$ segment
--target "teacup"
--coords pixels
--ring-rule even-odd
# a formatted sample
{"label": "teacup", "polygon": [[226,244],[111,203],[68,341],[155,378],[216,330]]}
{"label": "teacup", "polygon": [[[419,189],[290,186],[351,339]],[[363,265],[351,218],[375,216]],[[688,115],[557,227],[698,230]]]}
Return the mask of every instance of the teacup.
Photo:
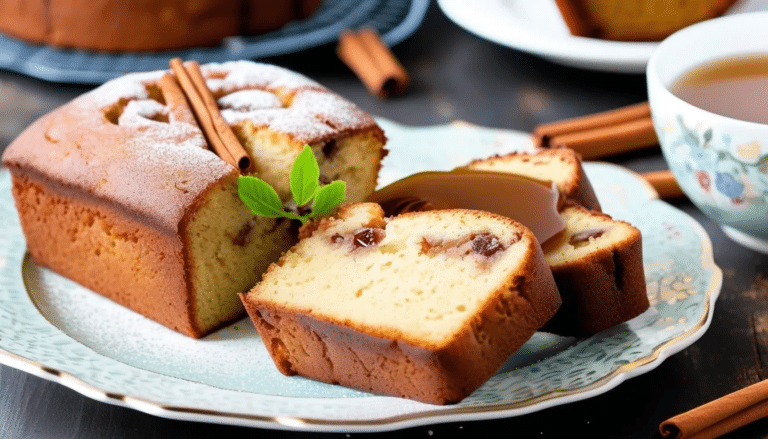
{"label": "teacup", "polygon": [[768,11],[727,16],[702,22],[678,31],[663,41],[654,52],[647,66],[648,93],[654,126],[666,161],[685,194],[704,214],[717,223],[730,238],[752,249],[768,253],[768,124],[749,122],[719,115],[699,108],[675,96],[670,89],[677,79],[693,69],[718,60],[739,56],[761,54],[768,56]]}

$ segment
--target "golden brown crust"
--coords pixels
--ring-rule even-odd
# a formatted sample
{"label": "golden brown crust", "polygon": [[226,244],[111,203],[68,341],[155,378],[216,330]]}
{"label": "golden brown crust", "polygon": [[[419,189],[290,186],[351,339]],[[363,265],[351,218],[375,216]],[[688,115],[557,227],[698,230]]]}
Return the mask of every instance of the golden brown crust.
{"label": "golden brown crust", "polygon": [[[192,203],[213,184],[237,171],[212,153],[202,149],[205,140],[200,136],[198,146],[178,147],[176,152],[170,148],[186,139],[175,136],[163,136],[164,127],[138,130],[136,126],[116,125],[107,120],[101,110],[88,100],[86,95],[37,120],[13,141],[3,155],[3,164],[22,168],[55,179],[63,186],[70,187],[84,197],[94,197],[119,206],[133,213],[144,222],[172,233],[178,232],[178,226]],[[199,131],[196,127],[190,130],[189,138],[193,139]],[[190,173],[190,166],[197,168],[198,173]]]}
{"label": "golden brown crust", "polygon": [[577,36],[590,36],[594,35],[596,31],[594,23],[590,20],[584,9],[582,4],[577,1],[567,0],[555,0],[556,4],[559,9],[564,20],[571,34]]}
{"label": "golden brown crust", "polygon": [[16,167],[10,167],[13,180],[13,193],[30,254],[35,261],[129,308],[180,332],[195,337],[202,336],[195,326],[184,278],[184,262],[182,256],[182,244],[178,238],[155,228],[147,227],[133,216],[92,198],[75,195],[55,182],[26,172]]}
{"label": "golden brown crust", "polygon": [[684,27],[697,22],[723,15],[737,0],[694,0],[674,2],[662,0],[623,1],[603,0],[556,0],[558,8],[572,35],[613,40],[634,41],[657,41]]}
{"label": "golden brown crust", "polygon": [[184,0],[95,0],[49,0],[50,30],[47,43],[57,46],[99,50],[141,51],[218,45],[225,36],[238,34],[239,30],[240,0],[218,0],[214,2],[197,2],[193,4]]}
{"label": "golden brown crust", "polygon": [[[173,120],[161,124],[140,112],[154,110],[153,104],[162,107],[152,92],[165,72],[159,71],[125,76],[109,82],[37,120],[12,142],[3,155],[3,163],[9,166],[16,165],[59,180],[62,185],[78,188],[86,194],[123,206],[147,222],[177,233],[180,223],[193,204],[214,185],[237,171],[206,148],[205,140],[198,127]],[[277,132],[290,136],[301,142],[312,143],[368,130],[378,139],[385,140],[384,133],[371,117],[355,106],[306,77],[279,67],[249,62],[230,62],[201,66],[207,75],[218,73],[221,77],[209,81],[214,92],[222,94],[234,89],[282,90],[302,96],[302,100],[295,100],[290,108],[239,113],[239,117],[256,119]]]}
{"label": "golden brown crust", "polygon": [[545,326],[542,330],[568,336],[589,336],[632,319],[649,308],[643,264],[642,249],[642,239],[640,231],[625,222],[613,219],[608,215],[597,212],[591,212],[580,206],[570,205],[569,208],[619,224],[627,225],[629,232],[626,237],[610,245],[599,248],[582,258],[551,265],[552,271],[563,301],[562,305],[557,313]]}
{"label": "golden brown crust", "polygon": [[576,178],[575,187],[570,194],[568,198],[574,201],[587,209],[600,212],[602,210],[593,187],[586,174],[583,168],[581,160],[578,154],[571,150],[564,148],[560,148],[561,155],[565,151],[570,151],[565,153],[573,158],[568,160],[573,160],[578,163],[576,167],[578,171]]}
{"label": "golden brown crust", "polygon": [[0,30],[8,35],[36,43],[45,43],[48,32],[48,24],[45,18],[46,0],[4,0],[0,2]]}
{"label": "golden brown crust", "polygon": [[[547,161],[557,160],[569,167],[572,171],[565,175],[549,176],[556,184],[561,193],[567,200],[571,200],[591,210],[600,211],[601,209],[599,202],[592,186],[584,171],[581,159],[576,152],[568,148],[557,148],[555,149],[539,149],[532,153],[524,152],[516,152],[503,155],[498,155],[484,159],[476,159],[467,164],[465,168],[474,169],[482,169],[491,170],[486,165],[499,166],[498,172],[506,172],[501,164],[505,163]],[[514,169],[508,172],[515,173]]]}
{"label": "golden brown crust", "polygon": [[296,17],[296,11],[294,7],[295,0],[272,0],[268,1],[256,0],[247,0],[243,2],[243,26],[242,33],[247,35],[264,33],[278,29]]}
{"label": "golden brown crust", "polygon": [[220,45],[225,37],[237,35],[241,33],[250,34],[262,33],[278,29],[292,20],[309,17],[320,4],[310,0],[200,0],[193,2],[183,0],[9,0],[0,3],[0,30],[9,34],[32,42],[84,49],[115,51],[149,51]]}
{"label": "golden brown crust", "polygon": [[[165,72],[151,72],[126,76],[105,84],[34,122],[3,152],[3,163],[11,169],[17,206],[30,252],[37,261],[99,293],[189,336],[200,337],[242,315],[242,308],[235,302],[241,314],[227,315],[216,325],[200,328],[195,302],[198,293],[191,283],[193,266],[189,228],[211,191],[234,186],[239,172],[206,148],[205,140],[197,126],[175,119],[174,112],[165,105],[157,82]],[[312,105],[320,106],[318,113],[330,120],[343,119],[336,127],[321,123],[322,134],[343,136],[356,131],[368,130],[383,137],[383,133],[372,118],[347,101],[331,96],[331,92],[307,78],[279,67],[246,62],[233,62],[202,67],[223,74],[209,80],[221,90],[236,84],[242,89],[260,87],[265,90],[312,90],[316,96],[294,104],[295,110],[305,118],[314,116]],[[301,126],[303,136],[311,136],[300,116],[293,120],[289,110],[276,126],[292,136],[291,127]],[[118,240],[121,250],[119,254],[109,251]]]}
{"label": "golden brown crust", "polygon": [[[458,402],[482,384],[554,314],[560,304],[559,294],[543,254],[530,231],[520,227],[526,247],[521,249],[524,263],[496,291],[490,292],[480,310],[458,331],[449,335],[440,343],[408,339],[396,328],[369,327],[362,323],[328,318],[309,311],[295,309],[289,304],[259,300],[257,286],[251,293],[239,295],[279,370],[286,375],[298,374],[322,381],[389,395],[404,397],[434,404],[446,404]],[[317,233],[337,220],[330,219],[319,222],[312,230]],[[345,216],[348,207],[341,210],[337,218]],[[269,270],[279,270],[279,264],[275,264]],[[414,212],[404,215],[420,215]]]}

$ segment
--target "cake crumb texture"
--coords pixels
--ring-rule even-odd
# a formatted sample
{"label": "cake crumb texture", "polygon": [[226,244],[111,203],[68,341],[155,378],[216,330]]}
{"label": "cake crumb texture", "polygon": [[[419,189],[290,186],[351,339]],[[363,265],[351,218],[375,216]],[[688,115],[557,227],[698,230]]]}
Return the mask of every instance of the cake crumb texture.
{"label": "cake crumb texture", "polygon": [[605,214],[588,210],[576,205],[569,205],[562,212],[566,225],[566,231],[559,239],[545,245],[545,256],[552,270],[563,300],[563,305],[553,319],[545,325],[545,330],[567,336],[589,336],[631,319],[649,308],[642,253],[642,237],[640,231],[628,223],[613,219]]}
{"label": "cake crumb texture", "polygon": [[411,213],[385,220],[380,206],[369,202],[344,206],[337,215],[310,226],[303,239],[272,266],[254,289],[241,297],[275,363],[285,375],[299,374],[323,381],[438,404],[458,402],[487,380],[555,311],[561,302],[554,281],[533,233],[512,220],[480,211],[454,210]]}

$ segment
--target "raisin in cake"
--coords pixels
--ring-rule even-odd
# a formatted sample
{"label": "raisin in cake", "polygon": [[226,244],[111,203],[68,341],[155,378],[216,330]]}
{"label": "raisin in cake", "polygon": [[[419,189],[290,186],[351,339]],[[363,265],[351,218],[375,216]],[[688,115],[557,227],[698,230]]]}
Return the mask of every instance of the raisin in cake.
{"label": "raisin in cake", "polygon": [[561,212],[566,224],[565,233],[544,244],[545,257],[551,268],[563,301],[563,305],[552,320],[548,322],[544,330],[563,335],[574,336],[589,336],[635,317],[649,308],[643,265],[641,235],[640,231],[629,223],[613,219],[607,214],[588,210],[575,204],[568,204]]}
{"label": "raisin in cake", "polygon": [[643,268],[641,237],[640,231],[628,223],[614,220],[600,211],[600,206],[591,184],[584,171],[578,154],[567,148],[540,149],[532,153],[514,153],[471,162],[466,168],[509,173],[554,181],[566,201],[560,212],[566,228],[561,234],[543,243],[545,255],[551,267],[564,303],[554,318],[544,329],[558,334],[572,336],[588,336],[635,317],[649,307]]}
{"label": "raisin in cake", "polygon": [[[287,221],[256,217],[238,198],[237,187],[238,170],[207,149],[206,141],[189,110],[168,104],[157,82],[165,72],[153,72],[126,76],[107,83],[34,122],[4,151],[3,162],[11,171],[15,201],[29,251],[36,262],[169,327],[197,338],[245,314],[237,294],[249,290],[268,266],[298,239]],[[289,199],[288,179],[291,165],[305,143],[311,145],[320,164],[321,179],[347,181],[349,201],[361,200],[374,190],[385,137],[373,119],[349,102],[303,76],[275,66],[246,62],[202,65],[210,89],[217,98],[223,117],[231,124],[255,164],[255,174],[276,187],[284,202]]]}
{"label": "raisin in cake", "polygon": [[465,168],[469,169],[511,173],[554,182],[563,196],[567,199],[572,200],[590,209],[599,211],[601,208],[591,184],[585,174],[578,153],[565,147],[555,149],[541,149],[531,153],[521,152],[472,161]]}
{"label": "raisin in cake", "polygon": [[510,356],[552,316],[560,304],[559,294],[537,241],[528,229],[505,217],[479,211],[451,210],[407,213],[387,220],[377,203],[358,203],[344,207],[335,215],[304,227],[303,239],[270,268],[260,283],[241,298],[277,367],[286,375],[298,374],[322,381],[437,404],[459,402],[494,374]]}

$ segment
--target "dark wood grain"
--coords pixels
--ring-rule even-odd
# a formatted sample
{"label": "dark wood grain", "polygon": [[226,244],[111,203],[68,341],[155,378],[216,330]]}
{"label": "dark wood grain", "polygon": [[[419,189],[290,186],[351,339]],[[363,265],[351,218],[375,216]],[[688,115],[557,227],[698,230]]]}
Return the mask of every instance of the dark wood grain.
{"label": "dark wood grain", "polygon": [[[484,41],[466,32],[447,20],[433,3],[423,26],[410,38],[393,49],[412,77],[411,87],[403,97],[383,101],[374,97],[333,54],[333,46],[266,60],[306,74],[357,103],[367,112],[409,125],[443,124],[458,119],[485,126],[530,131],[539,123],[607,110],[647,100],[644,76],[592,72],[558,66],[538,58]],[[623,383],[604,394],[585,400],[514,418],[424,426],[399,431],[397,436],[418,438],[461,437],[507,437],[540,438],[584,437],[649,438],[658,437],[658,424],[669,417],[768,377],[768,257],[736,245],[686,200],[674,204],[700,222],[713,241],[715,261],[724,271],[723,287],[710,328],[703,337],[687,349],[665,360],[658,368]],[[393,434],[310,434],[168,420],[133,410],[94,401],[70,389],[5,366],[0,366],[0,439],[33,438],[80,439],[103,438],[226,438],[389,437]],[[90,88],[47,83],[7,72],[0,72],[0,150],[33,120]],[[657,149],[615,157],[611,160],[639,172],[665,169],[665,163]],[[762,420],[726,436],[730,438],[755,438],[768,436],[768,420]]]}

